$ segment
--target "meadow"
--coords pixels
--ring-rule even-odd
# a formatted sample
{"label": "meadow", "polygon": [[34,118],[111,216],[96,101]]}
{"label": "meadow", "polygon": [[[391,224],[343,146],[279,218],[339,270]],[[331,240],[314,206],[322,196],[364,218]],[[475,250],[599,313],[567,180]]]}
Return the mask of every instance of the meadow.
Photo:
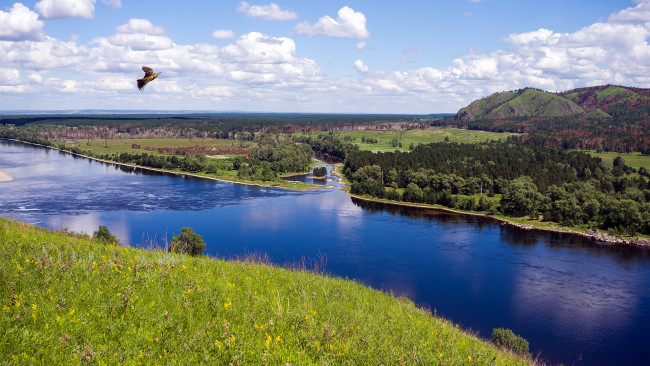
{"label": "meadow", "polygon": [[453,364],[525,365],[533,362],[502,351],[425,309],[418,308],[408,299],[377,291],[352,281],[332,278],[306,270],[301,266],[290,268],[275,267],[254,256],[255,260],[228,261],[212,258],[169,253],[158,249],[140,249],[107,245],[80,234],[51,231],[0,217],[0,318],[3,324],[0,346],[3,364],[74,364],[85,363],[108,364],[268,364],[272,365]]}
{"label": "meadow", "polygon": [[[505,141],[509,136],[518,134],[510,133],[500,133],[460,129],[456,128],[430,127],[423,130],[418,129],[401,131],[397,130],[393,131],[376,131],[372,130],[358,131],[340,131],[336,134],[342,139],[350,139],[363,150],[378,152],[399,150],[400,151],[408,151],[411,145],[425,144],[445,141],[459,143],[477,143],[496,140]],[[378,143],[364,143],[361,139],[376,139]],[[401,145],[396,147],[391,144],[395,138]]]}
{"label": "meadow", "polygon": [[636,169],[643,167],[650,170],[650,155],[643,155],[639,152],[626,153],[610,152],[597,152],[594,150],[580,150],[588,153],[593,156],[600,157],[606,165],[607,164],[610,168],[613,166],[613,161],[617,156],[621,156],[625,162],[626,165]]}

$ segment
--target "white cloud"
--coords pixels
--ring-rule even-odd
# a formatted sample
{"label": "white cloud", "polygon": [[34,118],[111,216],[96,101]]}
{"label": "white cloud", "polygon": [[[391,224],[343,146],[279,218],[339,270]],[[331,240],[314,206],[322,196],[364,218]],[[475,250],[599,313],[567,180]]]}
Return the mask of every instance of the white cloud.
{"label": "white cloud", "polygon": [[236,9],[240,12],[245,13],[248,17],[255,18],[261,18],[265,20],[290,20],[297,19],[298,15],[294,12],[283,10],[276,4],[272,3],[268,5],[251,5],[246,1],[240,3],[239,7]]}
{"label": "white cloud", "polygon": [[20,71],[16,69],[0,68],[0,85],[8,86],[13,85],[17,85],[21,83]]}
{"label": "white cloud", "polygon": [[364,62],[360,59],[357,59],[354,63],[353,65],[357,71],[362,72],[360,73],[365,73],[369,72],[369,67],[363,63]]}
{"label": "white cloud", "polygon": [[219,29],[221,30],[216,30],[212,33],[212,37],[216,40],[231,40],[237,38],[237,36],[235,32],[231,30]]}
{"label": "white cloud", "polygon": [[121,0],[101,0],[101,2],[114,8],[120,8],[122,7]]}
{"label": "white cloud", "polygon": [[164,35],[165,31],[163,27],[158,26],[154,26],[149,20],[145,19],[141,19],[131,18],[127,24],[121,25],[116,28],[116,33],[135,34],[141,34],[143,33],[149,35]]}
{"label": "white cloud", "polygon": [[317,23],[313,25],[307,22],[303,22],[296,25],[294,29],[297,33],[310,36],[325,35],[341,38],[353,38],[362,39],[369,38],[370,34],[366,27],[366,18],[364,14],[360,12],[356,12],[348,6],[343,6],[338,12],[337,20],[329,16],[325,16],[319,19]]}
{"label": "white cloud", "polygon": [[173,47],[173,42],[170,38],[162,36],[155,36],[144,34],[137,34],[119,33],[109,37],[108,40],[111,44],[118,46],[124,46],[129,47],[134,50],[165,50]]}
{"label": "white cloud", "polygon": [[628,8],[611,15],[608,21],[609,23],[620,24],[644,24],[650,22],[650,1],[635,1],[639,4],[633,8]]}
{"label": "white cloud", "polygon": [[[611,83],[650,88],[650,24],[643,22],[646,6],[633,6],[611,15],[608,20],[567,33],[558,33],[548,28],[507,36],[504,49],[486,53],[471,51],[444,66],[415,68],[401,71],[371,69],[360,59],[351,64],[360,74],[343,78],[325,78],[315,60],[299,57],[296,42],[288,37],[275,37],[255,32],[244,34],[220,47],[209,43],[176,44],[165,30],[144,19],[132,19],[116,28],[114,33],[97,37],[89,44],[78,44],[75,40],[65,41],[42,35],[43,23],[36,19],[36,14],[20,4],[0,13],[0,109],[30,108],[38,97],[42,109],[73,108],[129,108],[135,94],[151,108],[174,109],[233,109],[267,111],[331,111],[369,113],[395,112],[426,113],[441,111],[453,112],[477,98],[496,92],[526,87],[537,87],[552,91],[566,90],[576,87]],[[340,13],[336,21],[312,24],[309,34],[351,35],[350,26],[353,18]],[[141,65],[147,65],[163,73],[146,93],[138,93],[133,82],[142,75]],[[31,21],[7,25],[18,13]],[[356,41],[356,50],[370,50],[364,39]],[[15,104],[22,99],[10,93],[25,94],[23,105]],[[403,52],[417,55],[417,49]]]}
{"label": "white cloud", "polygon": [[164,50],[172,48],[174,44],[172,40],[164,35],[165,31],[163,27],[153,25],[149,20],[143,19],[130,19],[128,23],[117,27],[115,34],[108,37],[108,42],[113,45],[129,47],[134,50]]}
{"label": "white cloud", "polygon": [[43,0],[35,4],[35,8],[39,13],[41,19],[81,18],[85,18],[92,19],[94,15],[95,0]]}
{"label": "white cloud", "polygon": [[39,40],[43,38],[42,29],[44,24],[43,21],[38,20],[38,14],[32,11],[21,3],[15,3],[11,9],[7,12],[0,10],[0,40],[18,41],[27,40]]}

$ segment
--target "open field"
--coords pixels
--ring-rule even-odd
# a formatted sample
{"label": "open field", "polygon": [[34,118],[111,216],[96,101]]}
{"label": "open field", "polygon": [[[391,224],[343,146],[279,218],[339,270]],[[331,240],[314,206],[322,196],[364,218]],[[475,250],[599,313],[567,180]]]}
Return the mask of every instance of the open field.
{"label": "open field", "polygon": [[612,168],[613,161],[617,156],[621,156],[625,162],[627,166],[629,166],[637,169],[641,167],[645,167],[646,169],[650,169],[650,155],[643,155],[639,152],[628,153],[608,152],[597,152],[594,150],[580,150],[588,153],[593,156],[600,157],[607,164]]}
{"label": "open field", "polygon": [[[353,139],[353,143],[357,144],[362,150],[377,151],[408,151],[410,145],[426,144],[436,142],[443,142],[447,137],[449,142],[464,143],[477,143],[486,141],[499,140],[505,141],[509,136],[517,134],[511,133],[500,133],[459,129],[453,128],[430,127],[424,130],[394,131],[343,131],[337,132],[338,136],[343,139],[347,137]],[[363,143],[361,138],[372,139],[377,139],[379,143]],[[391,144],[393,139],[397,139],[403,145],[395,147]]]}
{"label": "open field", "polygon": [[259,256],[243,261],[231,261],[107,245],[83,236],[50,231],[0,217],[0,269],[3,284],[0,288],[0,320],[3,325],[0,353],[9,364],[228,364],[311,365],[334,364],[471,364],[520,365],[530,364],[529,360],[512,357],[490,344],[464,332],[451,323],[415,306],[411,301],[374,290],[351,281],[330,278],[300,269],[278,268],[265,263]]}
{"label": "open field", "polygon": [[[213,155],[240,155],[245,154],[248,148],[257,145],[253,142],[246,142],[224,139],[204,138],[195,138],[191,139],[179,138],[153,138],[149,139],[100,139],[90,140],[82,139],[66,141],[66,148],[72,148],[76,146],[84,150],[90,150],[96,155],[128,153],[133,154],[147,153],[156,155],[165,154],[157,150],[168,148],[189,150],[191,149]],[[139,148],[134,148],[134,146],[139,146]]]}

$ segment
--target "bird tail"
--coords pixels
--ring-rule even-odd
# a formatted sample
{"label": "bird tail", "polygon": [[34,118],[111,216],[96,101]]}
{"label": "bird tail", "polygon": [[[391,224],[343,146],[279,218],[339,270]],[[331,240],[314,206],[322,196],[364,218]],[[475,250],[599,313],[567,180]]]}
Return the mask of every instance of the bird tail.
{"label": "bird tail", "polygon": [[138,79],[137,82],[137,86],[139,90],[142,90],[147,83],[148,82],[144,80],[146,79]]}

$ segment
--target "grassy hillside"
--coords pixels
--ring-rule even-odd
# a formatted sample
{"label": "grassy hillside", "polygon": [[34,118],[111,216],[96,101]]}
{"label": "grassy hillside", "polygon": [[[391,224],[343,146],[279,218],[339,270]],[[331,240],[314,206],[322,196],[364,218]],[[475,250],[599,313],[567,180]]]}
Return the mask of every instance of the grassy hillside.
{"label": "grassy hillside", "polygon": [[452,324],[414,306],[412,302],[370,289],[354,282],[329,278],[298,270],[291,270],[247,262],[234,262],[105,245],[81,236],[49,231],[0,217],[0,317],[2,325],[0,348],[3,364],[74,364],[90,362],[100,364],[289,364],[298,365],[325,364],[528,364],[527,360],[517,359],[462,331]]}
{"label": "grassy hillside", "polygon": [[497,93],[485,98],[475,101],[468,106],[460,110],[457,115],[457,119],[463,120],[486,119],[501,119],[516,118],[537,117],[548,118],[546,117],[569,116],[584,113],[582,108],[570,100],[561,96],[543,91],[528,88],[513,92],[507,92]]}

